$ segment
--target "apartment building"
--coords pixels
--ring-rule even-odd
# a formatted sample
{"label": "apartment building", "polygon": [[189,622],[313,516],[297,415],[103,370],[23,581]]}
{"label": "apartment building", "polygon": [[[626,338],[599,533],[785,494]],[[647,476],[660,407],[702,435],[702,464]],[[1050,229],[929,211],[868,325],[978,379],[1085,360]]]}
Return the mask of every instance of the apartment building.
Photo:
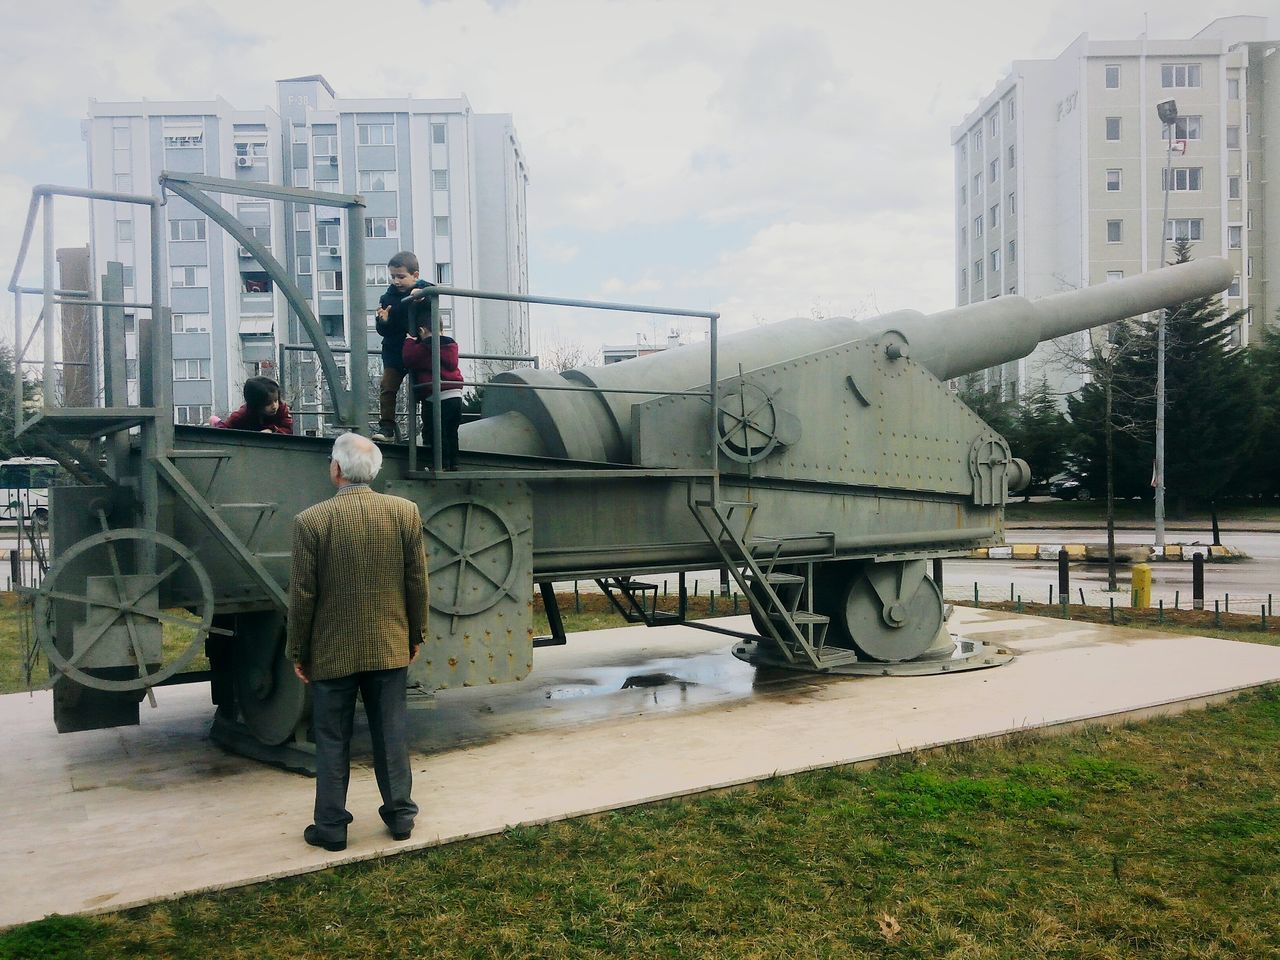
{"label": "apartment building", "polygon": [[[1274,323],[1280,304],[1280,35],[1280,22],[1263,17],[1242,16],[1217,19],[1190,39],[1105,41],[1080,36],[1054,60],[1015,61],[1010,72],[952,132],[955,172],[956,300],[958,306],[1013,293],[1035,298],[1156,269],[1171,256],[1174,239],[1189,239],[1193,257],[1225,256],[1237,274],[1225,295],[1227,308],[1249,310],[1234,336],[1242,345],[1257,339],[1261,323]],[[1062,361],[1059,346],[1043,344],[1032,356],[987,372],[988,383],[1012,398],[1045,379],[1055,391],[1068,392],[1080,387],[1079,373]],[[1159,118],[1156,105],[1171,100],[1177,105],[1177,118],[1169,125]]]}
{"label": "apartment building", "polygon": [[[319,74],[277,81],[277,106],[245,112],[223,100],[108,103],[92,101],[84,128],[91,186],[127,192],[159,192],[157,177],[165,170],[363,195],[366,200],[365,316],[352,318],[344,288],[345,231],[336,209],[226,195],[218,198],[294,276],[334,347],[365,335],[371,348],[369,377],[380,374],[373,311],[388,282],[386,260],[402,248],[417,252],[425,279],[465,288],[527,293],[526,163],[509,114],[475,114],[466,99],[341,99]],[[173,318],[174,398],[177,423],[198,423],[239,405],[243,380],[260,373],[281,380],[305,427],[318,428],[326,401],[316,362],[306,350],[282,350],[282,345],[306,343],[299,320],[254,258],[183,199],[170,196],[165,206],[166,230],[163,261]],[[466,353],[528,353],[528,305],[447,297],[442,303],[442,323]],[[148,223],[137,207],[94,204],[91,246],[95,276],[112,260],[125,264],[126,299],[150,288]],[[136,360],[129,359],[130,390],[136,390]]]}

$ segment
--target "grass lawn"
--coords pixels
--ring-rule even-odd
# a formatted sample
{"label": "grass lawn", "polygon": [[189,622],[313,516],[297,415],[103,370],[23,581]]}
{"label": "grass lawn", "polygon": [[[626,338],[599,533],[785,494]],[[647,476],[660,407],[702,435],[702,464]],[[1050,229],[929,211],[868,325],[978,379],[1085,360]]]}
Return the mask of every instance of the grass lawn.
{"label": "grass lawn", "polygon": [[[1106,518],[1105,499],[1096,499],[1087,502],[1059,501],[1010,502],[1005,509],[1006,522],[1053,523],[1078,523],[1084,525],[1104,525]],[[1280,524],[1280,504],[1247,503],[1237,504],[1222,504],[1219,509],[1219,521],[1258,521]],[[1150,502],[1137,500],[1122,500],[1115,503],[1116,522],[1143,523],[1150,525],[1153,521],[1153,507]],[[1168,518],[1171,523],[1182,521],[1204,524],[1207,529],[1212,519],[1208,509],[1190,508],[1184,517],[1177,517],[1170,511]]]}
{"label": "grass lawn", "polygon": [[[0,958],[620,957],[1146,958],[1260,958],[1280,955],[1280,692],[1267,688],[1206,711],[1115,728],[1097,727],[1058,737],[1029,736],[895,759],[870,769],[840,769],[782,778],[749,789],[601,815],[251,887],[96,918],[56,917],[0,934]],[[1220,629],[1184,629],[1261,641],[1263,633],[1224,618]]]}

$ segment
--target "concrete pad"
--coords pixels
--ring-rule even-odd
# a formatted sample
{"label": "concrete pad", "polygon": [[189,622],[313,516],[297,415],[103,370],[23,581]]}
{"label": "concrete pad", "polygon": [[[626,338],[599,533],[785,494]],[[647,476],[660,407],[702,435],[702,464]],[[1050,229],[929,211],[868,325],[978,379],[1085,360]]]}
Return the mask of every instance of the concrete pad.
{"label": "concrete pad", "polygon": [[[720,788],[813,768],[869,761],[910,750],[1034,729],[1176,711],[1280,679],[1280,648],[956,608],[952,631],[1013,648],[1020,656],[1008,666],[969,673],[917,678],[828,678],[757,670],[732,658],[727,638],[685,627],[617,629],[574,635],[567,647],[538,650],[533,675],[522,684],[441,693],[436,709],[415,711],[415,797],[423,809],[412,841],[394,844],[383,830],[364,731],[359,730],[349,803],[355,817],[345,852],[332,855],[301,842],[313,799],[313,781],[223,753],[207,740],[211,712],[206,685],[159,689],[160,709],[143,708],[140,726],[59,736],[53,729],[49,694],[0,696],[0,771],[0,926],[33,920],[50,913],[97,912],[249,883],[500,831],[512,824],[543,822]],[[747,617],[722,620],[737,629],[749,628]]]}

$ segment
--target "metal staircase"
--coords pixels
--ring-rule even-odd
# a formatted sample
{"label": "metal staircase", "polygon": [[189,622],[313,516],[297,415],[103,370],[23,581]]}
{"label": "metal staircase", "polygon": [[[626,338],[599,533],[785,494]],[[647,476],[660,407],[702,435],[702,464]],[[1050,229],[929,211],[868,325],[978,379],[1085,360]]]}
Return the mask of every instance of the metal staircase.
{"label": "metal staircase", "polygon": [[[713,484],[710,497],[699,499],[696,482],[689,484],[689,508],[751,604],[758,625],[763,625],[778,651],[790,663],[805,665],[817,670],[828,669],[857,661],[855,650],[826,646],[830,617],[813,611],[813,575],[815,561],[834,558],[834,533],[824,532],[777,537],[751,535],[758,505],[755,501],[723,499]],[[780,570],[780,566],[804,569],[803,574]],[[817,542],[824,545],[816,551],[812,548]]]}

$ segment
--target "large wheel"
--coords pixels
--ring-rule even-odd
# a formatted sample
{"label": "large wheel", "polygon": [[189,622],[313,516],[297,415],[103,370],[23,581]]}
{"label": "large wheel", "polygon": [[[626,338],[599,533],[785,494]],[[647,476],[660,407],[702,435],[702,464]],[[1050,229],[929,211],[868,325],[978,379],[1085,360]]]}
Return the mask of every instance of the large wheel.
{"label": "large wheel", "polygon": [[279,613],[240,614],[236,619],[234,637],[231,642],[229,659],[232,686],[240,720],[256,739],[267,745],[278,745],[290,740],[309,711],[309,688],[294,674],[293,665],[286,654],[286,620]]}
{"label": "large wheel", "polygon": [[889,662],[900,662],[950,652],[950,641],[943,628],[944,606],[941,592],[933,580],[925,575],[925,560],[864,564],[848,586],[839,612],[843,627],[860,653],[873,660]]}
{"label": "large wheel", "polygon": [[[58,558],[35,593],[35,630],[48,661],[65,675],[86,687],[108,691],[139,691],[155,685],[186,668],[201,650],[210,631],[213,613],[213,590],[209,576],[193,552],[174,538],[144,529],[107,530],[80,541]],[[54,641],[53,601],[84,604],[85,622],[75,626],[74,651],[67,657]],[[125,666],[136,669],[137,677],[108,679],[88,671]],[[135,559],[153,551],[155,556],[155,573],[125,573],[135,568]],[[183,605],[191,614],[160,608],[160,597],[183,596]],[[128,653],[122,658],[115,652],[123,638]]]}

